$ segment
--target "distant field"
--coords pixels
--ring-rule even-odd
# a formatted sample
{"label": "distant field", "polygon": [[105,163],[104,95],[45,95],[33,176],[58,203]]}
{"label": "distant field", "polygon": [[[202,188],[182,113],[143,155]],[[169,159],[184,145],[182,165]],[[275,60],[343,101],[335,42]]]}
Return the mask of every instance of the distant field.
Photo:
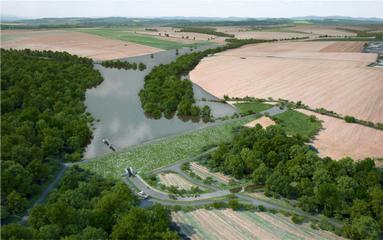
{"label": "distant field", "polygon": [[[121,40],[124,41],[131,42],[148,46],[167,50],[172,49],[180,48],[192,45],[193,44],[187,44],[176,41],[166,40],[158,38],[154,36],[142,34],[135,33],[122,28],[90,28],[86,29],[77,29],[77,31],[93,34],[108,38]],[[209,44],[206,42],[202,42],[200,43],[195,43],[196,45]]]}
{"label": "distant field", "polygon": [[122,150],[118,152],[99,157],[80,165],[81,167],[108,178],[119,179],[124,170],[127,166],[131,166],[145,173],[165,165],[200,154],[203,147],[212,144],[217,144],[223,141],[227,141],[233,136],[232,131],[233,127],[240,126],[249,121],[254,119],[254,115],[240,119],[230,120],[226,123],[174,136],[167,137],[144,144]]}
{"label": "distant field", "polygon": [[265,212],[235,211],[230,209],[218,210],[212,210],[200,209],[190,212],[172,212],[172,219],[180,228],[181,233],[192,239],[225,239],[229,240],[236,239],[263,239],[267,240],[288,239],[292,240],[299,239],[344,239],[332,233],[320,230],[311,229],[307,224],[303,224],[299,225],[295,224],[289,219],[280,215],[276,215]]}
{"label": "distant field", "polygon": [[309,116],[308,116],[302,113],[293,110],[289,110],[285,112],[277,115],[274,117],[282,121],[280,124],[287,134],[299,134],[304,137],[310,137],[314,135],[321,127],[321,124],[318,122],[311,122]]}
{"label": "distant field", "polygon": [[162,49],[150,47],[142,45],[103,37],[85,33],[68,30],[1,30],[1,43],[3,48],[23,49],[27,48],[35,50],[41,50],[64,51],[81,56],[91,58],[95,60],[105,60],[135,56],[153,53],[162,51]]}

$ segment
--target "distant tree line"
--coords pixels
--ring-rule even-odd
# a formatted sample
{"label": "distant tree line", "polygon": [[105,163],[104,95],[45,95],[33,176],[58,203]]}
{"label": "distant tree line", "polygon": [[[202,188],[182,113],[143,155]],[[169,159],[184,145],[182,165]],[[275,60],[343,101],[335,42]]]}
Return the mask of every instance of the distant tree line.
{"label": "distant tree line", "polygon": [[116,60],[117,61],[111,60],[106,60],[108,61],[103,61],[102,60],[101,65],[107,68],[113,68],[129,70],[130,69],[136,70],[138,69],[141,71],[145,70],[148,67],[143,63],[141,62],[137,64],[136,62],[131,63],[126,61]]}
{"label": "distant tree line", "polygon": [[92,136],[90,125],[93,119],[86,109],[84,102],[86,89],[96,86],[104,80],[98,71],[93,68],[92,60],[71,55],[67,53],[47,51],[15,50],[7,50],[1,49],[1,169],[1,219],[23,212],[27,205],[27,200],[40,191],[41,187],[53,174],[59,167],[59,158],[68,161],[76,161],[81,158],[85,147],[89,142]]}
{"label": "distant tree line", "polygon": [[382,185],[383,173],[376,168],[373,160],[369,159],[354,162],[350,157],[335,161],[328,157],[321,158],[307,146],[299,135],[289,137],[279,126],[271,126],[264,130],[259,124],[254,129],[242,128],[231,142],[221,144],[217,151],[212,153],[208,165],[212,168],[241,179],[245,178],[265,187],[266,193],[296,200],[299,206],[304,210],[314,214],[323,214],[329,217],[334,217],[343,221],[344,225],[342,232],[345,236],[354,239],[377,239],[383,228],[383,189]]}
{"label": "distant tree line", "polygon": [[2,226],[1,239],[72,239],[74,240],[91,239],[179,239],[177,233],[169,229],[171,222],[170,211],[164,207],[157,205],[146,209],[138,207],[139,202],[136,197],[123,182],[116,183],[112,182],[90,173],[77,167],[73,167],[68,169],[62,179],[58,188],[49,195],[47,202],[43,205],[38,205],[31,210],[27,226],[16,224],[10,224]]}
{"label": "distant tree line", "polygon": [[191,32],[207,34],[212,35],[223,37],[231,37],[231,38],[235,36],[234,34],[228,34],[223,32],[219,32],[214,29],[215,28],[197,27],[185,27],[181,29],[180,32]]}
{"label": "distant tree line", "polygon": [[228,39],[228,44],[227,45],[199,52],[195,52],[178,57],[177,59],[169,64],[161,65],[154,67],[152,71],[145,77],[145,82],[144,87],[139,93],[140,100],[145,113],[157,119],[162,117],[162,112],[166,118],[171,118],[176,112],[180,116],[200,117],[205,121],[211,121],[211,110],[207,105],[201,108],[195,105],[195,102],[191,80],[183,79],[180,77],[187,74],[199,63],[199,61],[203,58],[209,55],[229,49],[240,47],[246,44],[267,42],[267,40],[248,39],[244,40],[234,39]]}

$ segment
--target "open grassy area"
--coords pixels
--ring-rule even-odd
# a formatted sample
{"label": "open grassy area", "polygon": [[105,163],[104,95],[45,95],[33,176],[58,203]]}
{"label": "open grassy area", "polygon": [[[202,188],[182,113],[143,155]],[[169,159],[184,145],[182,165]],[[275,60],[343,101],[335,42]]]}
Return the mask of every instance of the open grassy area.
{"label": "open grassy area", "polygon": [[281,122],[280,124],[287,133],[288,134],[299,134],[303,136],[303,137],[307,137],[309,138],[316,134],[317,132],[321,127],[321,123],[317,121],[312,121],[309,116],[306,115],[302,113],[293,110],[289,110],[285,112],[277,115],[274,117],[282,121]]}
{"label": "open grassy area", "polygon": [[272,105],[261,102],[249,102],[247,103],[236,103],[235,106],[239,109],[240,113],[247,113],[250,111],[256,112],[257,113],[268,109],[272,107]]}
{"label": "open grassy area", "polygon": [[161,39],[155,37],[139,34],[133,32],[129,32],[127,29],[121,28],[95,28],[89,29],[76,29],[78,31],[86,33],[93,34],[108,38],[131,42],[135,43],[149,46],[162,49],[167,49],[165,50],[180,48],[190,46],[202,45],[211,44],[207,42],[202,42],[194,44],[185,44],[174,41],[170,41]]}
{"label": "open grassy area", "polygon": [[116,153],[108,154],[79,165],[83,168],[108,178],[112,178],[116,179],[120,178],[127,166],[131,166],[143,173],[146,173],[159,167],[184,159],[195,156],[203,151],[202,147],[213,144],[217,144],[223,141],[231,140],[233,127],[239,126],[256,118],[253,116],[249,116],[244,118],[231,120],[209,127],[184,133],[179,135],[171,136],[152,141],[148,143],[131,147]]}

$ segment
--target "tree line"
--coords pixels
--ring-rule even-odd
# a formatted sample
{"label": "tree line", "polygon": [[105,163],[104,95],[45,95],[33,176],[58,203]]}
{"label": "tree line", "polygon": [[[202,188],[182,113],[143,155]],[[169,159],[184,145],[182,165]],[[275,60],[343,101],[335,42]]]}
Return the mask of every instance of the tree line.
{"label": "tree line", "polygon": [[334,217],[343,221],[344,225],[342,232],[344,236],[354,239],[377,239],[383,228],[383,190],[382,185],[383,173],[376,168],[373,160],[369,159],[355,162],[349,157],[336,161],[328,157],[321,158],[308,146],[299,135],[289,137],[279,126],[271,126],[265,129],[258,125],[254,129],[242,128],[231,142],[221,144],[216,152],[211,154],[208,165],[212,168],[233,176],[239,179],[247,179],[256,184],[264,185],[266,193],[296,200],[299,206],[304,210],[314,214],[323,214],[329,217]]}
{"label": "tree line", "polygon": [[213,28],[199,27],[185,27],[181,29],[180,32],[191,32],[207,34],[212,35],[223,37],[229,37],[233,38],[234,36],[234,34],[229,34],[222,32],[215,31],[217,30]]}
{"label": "tree line", "polygon": [[37,206],[32,209],[28,221],[28,226],[24,226],[19,224],[9,224],[2,227],[1,235],[2,239],[69,239],[73,240],[94,239],[180,239],[175,231],[171,231],[169,227],[171,223],[170,211],[164,207],[157,205],[146,209],[138,207],[139,201],[126,185],[121,182],[117,183],[101,178],[75,166],[68,169],[62,179],[58,188],[49,195],[46,204]]}
{"label": "tree line", "polygon": [[27,200],[40,191],[41,185],[48,181],[59,167],[59,158],[68,161],[76,161],[81,158],[85,147],[89,142],[92,136],[90,126],[93,120],[90,114],[86,112],[84,102],[86,89],[96,86],[104,80],[98,71],[93,68],[92,60],[75,56],[64,52],[20,50],[7,50],[1,49],[1,87],[1,182],[1,219],[23,212],[27,205]]}
{"label": "tree line", "polygon": [[195,105],[194,95],[191,81],[186,79],[182,79],[182,76],[188,74],[199,62],[203,58],[211,54],[217,53],[225,50],[239,47],[246,44],[266,42],[266,40],[248,39],[244,40],[234,39],[227,39],[227,45],[199,52],[195,52],[178,57],[176,60],[168,64],[156,66],[145,78],[144,88],[139,91],[140,100],[145,113],[157,119],[161,118],[163,113],[166,118],[172,118],[176,112],[180,116],[200,117],[205,121],[211,121],[211,110],[207,105],[201,108]]}
{"label": "tree line", "polygon": [[143,63],[141,62],[137,64],[136,62],[131,63],[126,61],[116,60],[106,60],[108,61],[103,61],[102,60],[101,65],[107,68],[113,68],[129,70],[131,69],[135,70],[139,69],[141,71],[145,70],[148,67]]}

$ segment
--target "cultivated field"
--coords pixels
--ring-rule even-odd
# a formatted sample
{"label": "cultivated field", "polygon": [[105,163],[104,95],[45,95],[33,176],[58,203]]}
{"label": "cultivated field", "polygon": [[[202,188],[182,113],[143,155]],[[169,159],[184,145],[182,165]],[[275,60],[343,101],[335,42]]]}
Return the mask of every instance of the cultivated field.
{"label": "cultivated field", "polygon": [[344,157],[349,156],[355,159],[363,159],[367,157],[383,157],[383,131],[374,129],[357,124],[347,123],[343,120],[315,113],[305,110],[298,110],[308,115],[314,115],[319,119],[323,121],[323,128],[315,138],[313,144],[318,150],[320,156],[329,156],[335,159],[340,159]]}
{"label": "cultivated field", "polygon": [[244,126],[247,127],[252,128],[256,126],[258,124],[260,124],[263,128],[267,128],[269,126],[275,125],[275,122],[271,119],[269,117],[263,116],[261,118],[257,119],[245,124]]}
{"label": "cultivated field", "polygon": [[[376,122],[383,122],[383,70],[366,66],[376,60],[376,54],[348,52],[328,52],[328,48],[332,48],[344,50],[342,43],[328,41],[326,42],[289,42],[267,43],[255,45],[248,45],[241,48],[227,51],[203,59],[190,74],[191,80],[207,91],[218,97],[222,98],[225,94],[231,97],[241,97],[250,96],[262,98],[272,97],[276,99],[281,98],[296,101],[300,100],[311,107],[316,108],[322,107],[346,115],[351,115],[361,119]],[[352,44],[359,46],[359,42],[347,43],[347,48],[352,48]],[[327,48],[326,52],[320,51]]]}
{"label": "cultivated field", "polygon": [[208,178],[206,177],[211,177],[216,180],[217,180],[226,184],[227,184],[233,179],[229,176],[222,173],[216,172],[211,172],[205,167],[195,162],[191,162],[190,165],[190,169],[196,174],[203,179]]}
{"label": "cultivated field", "polygon": [[212,210],[200,209],[190,212],[172,212],[172,220],[181,228],[181,233],[192,239],[228,239],[232,240],[249,239],[265,239],[269,240],[278,239],[342,239],[334,234],[320,230],[314,230],[305,224],[299,225],[294,224],[287,218],[280,215],[274,215],[270,213],[262,212],[238,211],[234,211],[230,209],[220,210]]}
{"label": "cultivated field", "polygon": [[158,31],[150,31],[143,29],[136,31],[139,34],[154,36],[155,37],[166,40],[171,40],[176,41],[187,44],[191,44],[196,43],[200,41],[210,41],[213,43],[224,43],[224,38],[212,35],[200,33],[188,32],[179,32],[180,28],[162,27],[153,27]]}
{"label": "cultivated field", "polygon": [[81,56],[91,58],[95,60],[104,60],[122,58],[153,53],[163,50],[156,48],[134,43],[110,39],[90,34],[72,31],[56,30],[7,30],[1,31],[2,39],[1,44],[3,48],[23,49],[27,48],[35,50],[41,50],[64,51]]}
{"label": "cultivated field", "polygon": [[161,183],[168,187],[173,186],[177,187],[181,189],[189,190],[193,187],[196,187],[196,185],[195,185],[179,175],[175,173],[162,173],[158,175],[158,176],[160,183]]}
{"label": "cultivated field", "polygon": [[298,31],[303,33],[307,33],[315,35],[320,35],[337,36],[341,37],[346,36],[356,36],[356,33],[350,32],[343,30],[337,28],[341,28],[341,26],[335,26],[323,25],[325,26],[317,25],[299,25],[297,26],[285,28],[289,30]]}
{"label": "cultivated field", "polygon": [[[144,35],[143,33],[141,29],[116,28],[90,28],[88,29],[77,29],[79,31],[100,36],[113,39],[131,42],[148,46],[163,49],[173,49],[185,47],[193,45],[199,45],[210,44],[206,40],[202,41],[186,41],[181,38],[173,38],[161,36],[155,36],[154,32],[146,31]],[[140,33],[135,30],[141,31]]]}

